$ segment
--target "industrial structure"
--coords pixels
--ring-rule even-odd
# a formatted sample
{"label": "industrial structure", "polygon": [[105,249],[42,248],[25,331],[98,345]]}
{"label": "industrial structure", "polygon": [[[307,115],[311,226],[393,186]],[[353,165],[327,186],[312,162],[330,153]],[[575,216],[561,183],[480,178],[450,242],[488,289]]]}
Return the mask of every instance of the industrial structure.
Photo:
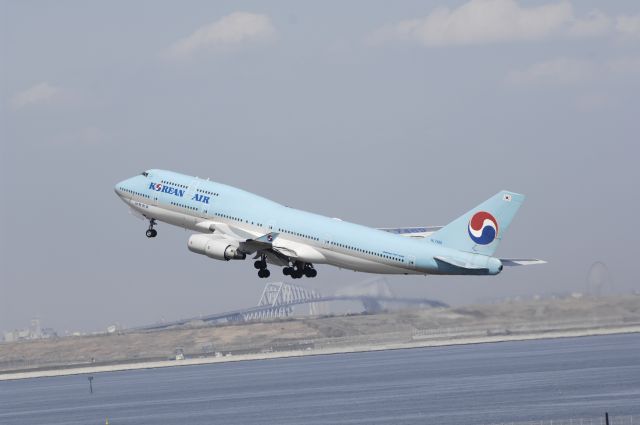
{"label": "industrial structure", "polygon": [[12,331],[4,332],[4,338],[0,340],[6,342],[14,342],[19,341],[52,338],[56,337],[57,333],[51,328],[42,328],[40,320],[39,318],[32,319],[28,328],[22,329],[15,329]]}
{"label": "industrial structure", "polygon": [[326,296],[314,290],[290,283],[276,282],[266,284],[257,305],[253,307],[192,318],[138,327],[130,330],[155,330],[187,325],[191,323],[210,323],[256,321],[289,317],[294,313],[294,306],[309,305],[309,315],[316,315],[321,313],[321,304],[336,301],[356,301],[361,303],[365,312],[372,313],[383,311],[383,306],[392,304],[404,306],[408,305],[426,307],[448,307],[448,305],[440,301],[423,298],[396,297],[390,290],[385,280],[376,279],[362,284],[348,287],[333,295]]}

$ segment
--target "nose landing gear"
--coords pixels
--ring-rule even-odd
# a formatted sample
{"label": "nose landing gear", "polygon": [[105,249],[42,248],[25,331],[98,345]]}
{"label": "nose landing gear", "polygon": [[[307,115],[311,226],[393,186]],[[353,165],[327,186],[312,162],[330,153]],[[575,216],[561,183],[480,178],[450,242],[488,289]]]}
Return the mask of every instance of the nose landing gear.
{"label": "nose landing gear", "polygon": [[157,235],[157,231],[152,227],[157,224],[155,219],[149,219],[150,222],[148,230],[146,232],[146,236],[149,238],[155,238]]}

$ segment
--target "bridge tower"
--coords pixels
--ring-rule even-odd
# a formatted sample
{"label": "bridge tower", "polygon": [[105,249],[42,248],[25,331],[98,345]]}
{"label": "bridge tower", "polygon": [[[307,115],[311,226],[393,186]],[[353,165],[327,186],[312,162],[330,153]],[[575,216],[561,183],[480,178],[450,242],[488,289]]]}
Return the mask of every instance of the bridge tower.
{"label": "bridge tower", "polygon": [[258,307],[268,307],[261,310],[244,314],[244,320],[259,320],[286,317],[290,316],[293,312],[293,305],[309,303],[309,313],[312,315],[318,314],[320,309],[317,303],[311,301],[321,299],[322,295],[316,291],[299,286],[295,284],[280,282],[266,284],[257,306]]}

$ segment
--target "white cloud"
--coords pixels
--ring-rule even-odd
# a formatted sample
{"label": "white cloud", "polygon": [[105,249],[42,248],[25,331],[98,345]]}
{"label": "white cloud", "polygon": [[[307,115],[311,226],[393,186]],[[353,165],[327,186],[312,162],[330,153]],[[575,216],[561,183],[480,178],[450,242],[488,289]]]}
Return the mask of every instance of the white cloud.
{"label": "white cloud", "polygon": [[425,17],[401,21],[384,27],[374,33],[371,38],[375,42],[391,41],[396,40],[418,42],[426,46],[471,45],[525,41],[532,41],[556,38],[580,38],[595,37],[615,34],[640,38],[640,16],[619,16],[615,19],[596,9],[592,11],[585,17],[575,16],[570,0],[557,1],[534,7],[523,7],[515,0],[470,0],[457,8],[453,9],[442,7],[435,9]]}
{"label": "white cloud", "polygon": [[188,36],[172,44],[167,51],[167,56],[174,59],[189,57],[199,51],[234,48],[242,45],[269,42],[274,40],[276,36],[276,30],[268,16],[244,12],[235,12],[198,29]]}
{"label": "white cloud", "polygon": [[520,85],[543,84],[575,84],[591,80],[598,72],[597,66],[590,62],[566,58],[561,58],[544,62],[534,64],[526,69],[513,71],[507,76],[507,82],[511,84]]}
{"label": "white cloud", "polygon": [[572,21],[573,15],[571,4],[565,1],[529,8],[521,7],[513,0],[472,0],[455,9],[437,8],[424,18],[402,21],[394,25],[384,28],[374,35],[374,39],[385,41],[395,39],[417,41],[427,46],[464,45],[544,39],[558,32]]}
{"label": "white cloud", "polygon": [[576,17],[567,30],[567,35],[571,37],[575,37],[579,38],[584,37],[592,37],[601,36],[611,32],[612,28],[612,19],[600,11],[598,10],[593,10],[587,17],[582,19]]}
{"label": "white cloud", "polygon": [[41,104],[52,101],[52,100],[60,95],[61,89],[46,82],[42,82],[14,95],[11,100],[11,106],[15,109],[19,109],[28,106]]}
{"label": "white cloud", "polygon": [[619,16],[616,21],[616,30],[624,36],[631,37],[640,37],[640,14],[635,16]]}

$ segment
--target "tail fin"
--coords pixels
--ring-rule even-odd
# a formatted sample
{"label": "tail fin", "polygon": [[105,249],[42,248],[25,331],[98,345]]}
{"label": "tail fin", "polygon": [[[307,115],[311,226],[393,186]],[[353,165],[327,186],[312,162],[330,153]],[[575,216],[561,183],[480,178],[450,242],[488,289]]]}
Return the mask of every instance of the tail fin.
{"label": "tail fin", "polygon": [[513,218],[524,200],[524,195],[506,191],[501,191],[492,197],[436,232],[429,239],[437,241],[446,247],[486,255],[493,255],[499,243],[506,232]]}

